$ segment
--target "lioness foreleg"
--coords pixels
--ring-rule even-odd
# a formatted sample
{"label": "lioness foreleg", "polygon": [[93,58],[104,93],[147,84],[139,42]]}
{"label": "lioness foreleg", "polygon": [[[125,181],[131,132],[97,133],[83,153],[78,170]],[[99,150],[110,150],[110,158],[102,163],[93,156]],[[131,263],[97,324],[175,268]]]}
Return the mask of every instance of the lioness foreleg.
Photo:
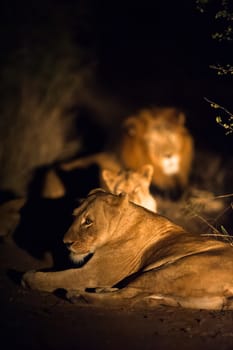
{"label": "lioness foreleg", "polygon": [[85,278],[79,269],[69,269],[63,271],[53,272],[49,272],[29,271],[24,274],[21,282],[23,287],[27,287],[31,289],[39,290],[48,292],[52,292],[58,289],[73,289],[77,288],[81,289],[82,287],[85,288]]}

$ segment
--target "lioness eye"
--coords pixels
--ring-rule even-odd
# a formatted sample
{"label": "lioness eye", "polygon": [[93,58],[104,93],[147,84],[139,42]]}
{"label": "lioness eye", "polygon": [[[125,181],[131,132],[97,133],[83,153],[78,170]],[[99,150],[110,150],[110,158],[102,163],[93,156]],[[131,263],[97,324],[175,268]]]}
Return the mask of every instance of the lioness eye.
{"label": "lioness eye", "polygon": [[88,225],[92,224],[92,220],[88,217],[86,219],[85,217],[84,225]]}

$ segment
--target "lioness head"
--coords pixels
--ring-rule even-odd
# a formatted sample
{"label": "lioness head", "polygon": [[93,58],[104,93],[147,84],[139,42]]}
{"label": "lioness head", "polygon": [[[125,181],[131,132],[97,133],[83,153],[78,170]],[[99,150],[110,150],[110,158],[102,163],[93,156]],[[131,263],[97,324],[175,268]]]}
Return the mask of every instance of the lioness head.
{"label": "lioness head", "polygon": [[152,211],[157,212],[157,205],[155,200],[151,194],[149,190],[152,178],[153,172],[153,166],[149,164],[146,164],[136,171],[132,170],[123,170],[117,171],[106,169],[102,169],[102,177],[107,190],[114,194],[127,193],[130,201],[134,202],[136,204],[144,207]]}
{"label": "lioness head", "polygon": [[119,155],[123,163],[126,168],[136,169],[144,164],[149,163],[153,165],[154,171],[152,181],[154,185],[163,190],[171,189],[177,185],[183,187],[187,184],[188,178],[190,172],[193,155],[193,143],[192,138],[185,126],[185,114],[174,108],[152,108],[140,110],[138,114],[128,117],[123,124],[123,131],[122,142]]}
{"label": "lioness head", "polygon": [[[125,206],[129,204],[128,198],[127,194],[121,194],[117,196],[112,194],[107,193],[101,189],[96,189],[98,190],[91,191],[89,195],[79,207],[75,209],[73,213],[74,217],[74,221],[68,231],[65,235],[63,241],[67,246],[70,251],[70,258],[76,263],[81,263],[89,256],[95,253],[96,249],[104,245],[105,243],[110,241],[119,221],[119,214],[124,211]],[[111,220],[106,220],[106,214],[111,217]]]}

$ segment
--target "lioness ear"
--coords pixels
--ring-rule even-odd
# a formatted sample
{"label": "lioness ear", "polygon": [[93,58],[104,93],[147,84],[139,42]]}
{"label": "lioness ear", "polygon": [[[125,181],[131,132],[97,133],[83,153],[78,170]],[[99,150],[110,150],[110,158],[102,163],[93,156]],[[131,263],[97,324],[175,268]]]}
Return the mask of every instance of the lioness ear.
{"label": "lioness ear", "polygon": [[96,188],[92,190],[88,193],[88,196],[101,192],[103,193],[104,192],[105,194],[106,191],[102,188]]}
{"label": "lioness ear", "polygon": [[75,208],[73,211],[72,215],[75,216],[77,216],[80,210],[79,208]]}
{"label": "lioness ear", "polygon": [[186,117],[184,113],[182,112],[181,111],[178,115],[178,119],[177,117],[178,121],[178,122],[180,125],[184,125],[186,120]]}
{"label": "lioness ear", "polygon": [[120,199],[120,205],[123,206],[126,204],[128,204],[129,200],[129,198],[128,193],[123,192],[118,195],[118,196]]}
{"label": "lioness ear", "polygon": [[118,195],[113,194],[109,194],[109,195],[110,196],[106,197],[106,201],[109,205],[113,207],[117,207],[117,209],[120,205],[120,207],[124,207],[128,202],[128,194],[127,194],[123,192]]}
{"label": "lioness ear", "polygon": [[132,116],[133,117],[129,117],[123,122],[123,126],[122,124],[124,130],[126,131],[129,136],[135,136],[136,134],[136,130],[137,118]]}
{"label": "lioness ear", "polygon": [[117,173],[113,171],[107,169],[103,169],[101,173],[103,181],[104,181],[104,183],[108,189],[108,190],[112,192],[113,190],[114,185],[116,176],[117,176]]}
{"label": "lioness ear", "polygon": [[144,165],[143,165],[139,171],[139,172],[142,176],[148,180],[148,182],[151,182],[154,170],[153,166],[150,164],[146,164]]}

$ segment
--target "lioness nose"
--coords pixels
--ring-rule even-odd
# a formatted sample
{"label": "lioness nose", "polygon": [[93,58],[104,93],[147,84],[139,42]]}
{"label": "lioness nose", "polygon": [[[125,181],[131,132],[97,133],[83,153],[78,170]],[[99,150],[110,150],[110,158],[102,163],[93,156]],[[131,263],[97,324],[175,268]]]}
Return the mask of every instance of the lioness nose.
{"label": "lioness nose", "polygon": [[166,158],[171,158],[172,156],[172,154],[170,153],[168,153],[166,154],[165,155]]}
{"label": "lioness nose", "polygon": [[73,244],[71,243],[73,242],[64,242],[64,243],[68,250],[71,246]]}

